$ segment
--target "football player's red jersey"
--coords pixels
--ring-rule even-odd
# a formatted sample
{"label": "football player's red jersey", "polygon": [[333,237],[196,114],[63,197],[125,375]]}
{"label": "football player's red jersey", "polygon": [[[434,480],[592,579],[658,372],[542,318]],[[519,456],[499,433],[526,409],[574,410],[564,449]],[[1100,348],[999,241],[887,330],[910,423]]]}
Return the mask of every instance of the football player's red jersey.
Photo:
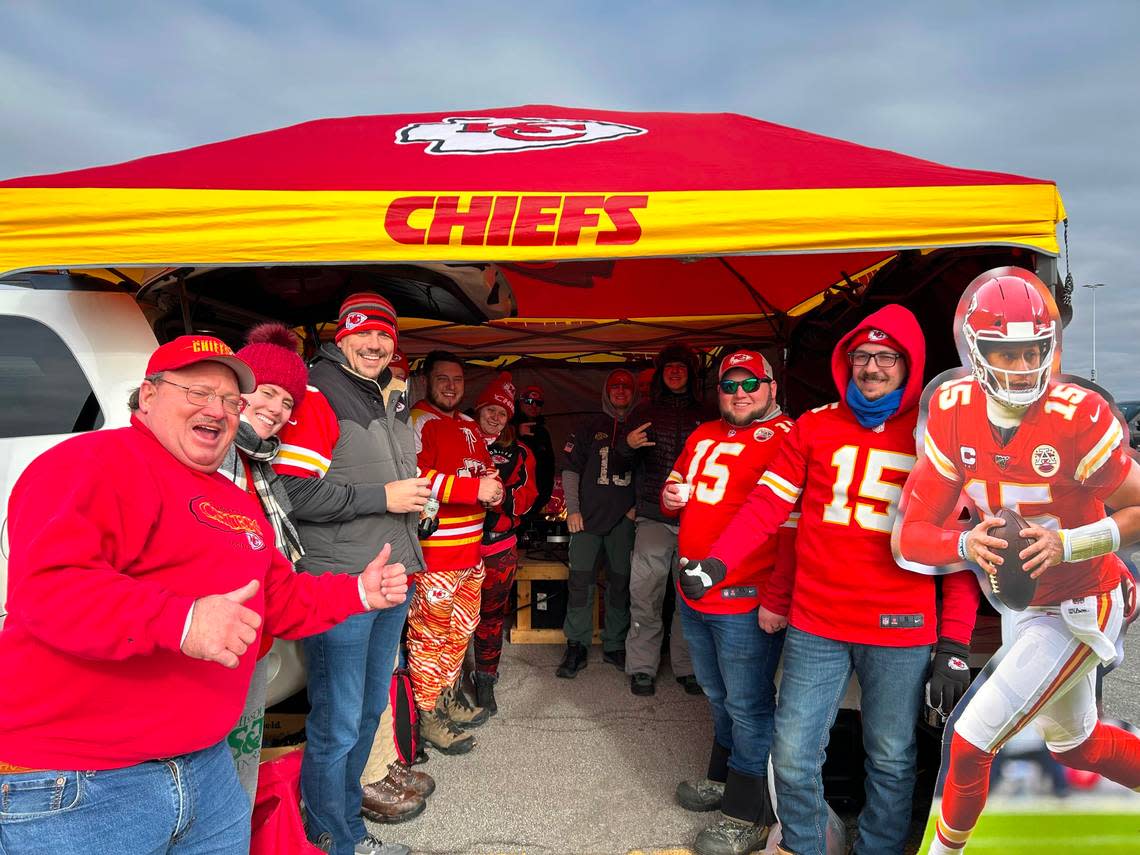
{"label": "football player's red jersey", "polygon": [[[685,482],[693,486],[689,500],[681,511],[678,544],[681,556],[697,558],[709,554],[713,543],[732,521],[792,427],[793,421],[784,414],[744,427],[735,427],[721,419],[704,423],[690,435],[666,482]],[[720,614],[742,613],[756,608],[776,558],[776,538],[769,538],[762,546],[729,571],[725,579],[711,589],[699,600],[684,599],[697,611]],[[738,531],[738,535],[755,542],[746,532]],[[684,597],[678,586],[678,595]]]}
{"label": "football player's red jersey", "polygon": [[[940,512],[943,525],[963,492],[981,515],[990,515],[1002,506],[1016,512],[1031,523],[1053,530],[1081,526],[1105,518],[1103,500],[1121,484],[1131,466],[1123,430],[1106,401],[1097,392],[1072,384],[1051,380],[1043,397],[1030,406],[1010,440],[1003,445],[988,417],[986,396],[975,379],[971,378],[945,381],[931,398],[924,445],[927,462],[917,473],[913,490],[932,514]],[[1058,564],[1042,573],[1032,605],[1054,605],[1071,598],[1106,592],[1118,585],[1123,563],[1112,553],[1084,562]],[[916,550],[903,528],[903,557],[911,558]]]}
{"label": "football player's red jersey", "polygon": [[[977,585],[969,574],[952,574],[945,579],[942,627],[938,626],[935,579],[897,566],[891,551],[890,536],[903,484],[914,464],[917,408],[889,420],[876,429],[861,427],[848,407],[835,403],[801,415],[732,526],[710,551],[730,568],[737,565],[759,537],[771,536],[799,501],[802,507],[796,536],[794,580],[774,574],[760,603],[778,614],[787,614],[790,624],[800,630],[839,641],[887,646],[910,646],[933,643],[939,634],[968,644],[977,602]],[[737,536],[742,529],[751,536]]]}

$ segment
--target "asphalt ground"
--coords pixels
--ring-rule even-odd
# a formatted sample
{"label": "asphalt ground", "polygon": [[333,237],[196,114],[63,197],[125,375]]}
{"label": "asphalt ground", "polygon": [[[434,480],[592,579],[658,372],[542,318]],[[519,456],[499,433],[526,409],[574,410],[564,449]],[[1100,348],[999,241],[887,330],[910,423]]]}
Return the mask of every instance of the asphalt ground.
{"label": "asphalt ground", "polygon": [[[572,681],[553,676],[564,648],[553,645],[513,645],[506,643],[497,694],[500,713],[473,732],[478,744],[469,754],[450,758],[435,751],[421,769],[435,777],[438,787],[423,815],[405,824],[371,827],[383,839],[404,843],[422,855],[607,855],[683,853],[714,814],[689,814],[676,803],[673,790],[680,779],[704,774],[712,730],[704,698],[686,695],[663,663],[655,697],[633,697],[626,676],[602,661],[599,646],[591,648],[589,666]],[[1131,655],[1104,682],[1104,714],[1140,723],[1140,631],[1131,637]],[[929,791],[916,794],[916,813],[908,853],[917,851],[926,822]],[[856,808],[840,804],[838,811],[853,841]]]}

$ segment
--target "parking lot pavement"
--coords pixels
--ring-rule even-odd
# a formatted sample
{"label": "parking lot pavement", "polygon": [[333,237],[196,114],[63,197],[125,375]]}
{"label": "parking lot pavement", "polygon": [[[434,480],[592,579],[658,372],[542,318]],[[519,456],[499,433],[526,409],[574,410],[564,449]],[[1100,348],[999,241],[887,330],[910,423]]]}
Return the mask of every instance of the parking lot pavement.
{"label": "parking lot pavement", "polygon": [[[674,802],[674,789],[680,777],[704,774],[712,730],[704,698],[685,695],[664,662],[655,697],[632,697],[626,676],[602,662],[598,646],[591,648],[589,667],[571,681],[553,676],[564,649],[559,645],[506,645],[498,694],[500,713],[474,732],[478,744],[470,754],[451,758],[432,751],[430,761],[420,768],[434,776],[439,786],[424,814],[410,822],[393,826],[371,826],[383,839],[407,844],[423,855],[681,855],[712,815],[687,813]],[[1105,680],[1105,715],[1140,724],[1140,633],[1132,635],[1130,658]],[[926,817],[915,816],[914,845],[919,841]],[[841,812],[853,836],[854,812]]]}
{"label": "parking lot pavement", "polygon": [[420,818],[396,826],[369,826],[383,839],[406,844],[416,853],[449,855],[606,855],[682,853],[711,815],[689,813],[675,804],[674,789],[681,776],[704,775],[711,738],[711,726],[704,697],[686,695],[663,663],[655,697],[634,697],[624,674],[602,662],[599,646],[591,648],[589,666],[572,681],[553,676],[564,649],[557,645],[506,645],[497,692],[500,713],[474,731],[478,743],[471,753],[453,758],[432,751],[430,761],[419,768],[435,777],[438,787]]}

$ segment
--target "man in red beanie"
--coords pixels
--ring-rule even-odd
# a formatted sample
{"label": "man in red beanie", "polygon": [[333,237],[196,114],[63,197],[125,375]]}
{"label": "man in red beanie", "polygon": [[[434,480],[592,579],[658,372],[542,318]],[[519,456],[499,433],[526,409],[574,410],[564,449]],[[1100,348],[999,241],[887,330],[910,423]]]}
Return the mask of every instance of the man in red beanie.
{"label": "man in red beanie", "polygon": [[[698,601],[766,543],[800,503],[793,572],[773,572],[760,599],[760,627],[773,633],[787,627],[772,756],[783,850],[798,855],[825,855],[828,818],[821,773],[830,728],[852,672],[859,679],[864,744],[867,754],[866,800],[853,849],[856,855],[903,852],[908,833],[915,776],[916,729],[934,645],[969,645],[979,594],[971,572],[943,576],[941,615],[936,608],[936,579],[900,568],[894,561],[890,540],[902,487],[916,460],[915,434],[925,359],[925,342],[916,318],[905,308],[891,304],[870,315],[839,341],[832,355],[832,373],[841,400],[801,415],[745,504],[707,553],[713,557],[683,563],[679,585],[686,598]],[[970,684],[948,665],[950,657],[937,657],[935,676],[960,695]]]}
{"label": "man in red beanie", "polygon": [[189,334],[157,348],[131,401],[131,426],[75,436],[39,455],[17,481],[10,500],[9,614],[0,638],[0,790],[4,795],[3,849],[13,852],[205,852],[238,855],[250,849],[249,799],[242,793],[225,739],[245,701],[261,633],[294,638],[402,604],[407,590],[403,567],[387,563],[390,547],[378,549],[349,576],[304,577],[274,546],[274,531],[256,499],[217,472],[254,385],[253,373],[222,340]]}
{"label": "man in red beanie", "polygon": [[[298,570],[315,575],[353,573],[360,556],[386,542],[411,575],[423,569],[423,558],[416,535],[417,519],[428,498],[428,481],[418,476],[404,382],[395,378],[388,365],[398,342],[397,314],[391,303],[378,293],[365,292],[348,295],[340,309],[334,342],[322,345],[310,368],[310,389],[281,434],[283,446],[274,464],[291,499],[306,554],[297,563]],[[307,808],[310,839],[338,854],[398,851],[392,844],[381,844],[368,834],[360,813],[381,822],[396,821],[422,809],[422,802],[397,798],[394,786],[363,789],[360,782],[387,699],[393,668],[406,616],[407,606],[375,616],[362,616],[305,641],[310,707],[300,789]]]}

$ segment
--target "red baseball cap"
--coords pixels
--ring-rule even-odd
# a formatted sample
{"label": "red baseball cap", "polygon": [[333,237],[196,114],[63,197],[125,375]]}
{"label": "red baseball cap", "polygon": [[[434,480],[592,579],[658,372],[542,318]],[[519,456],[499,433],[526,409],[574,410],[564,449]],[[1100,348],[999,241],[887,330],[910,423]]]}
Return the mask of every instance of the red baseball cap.
{"label": "red baseball cap", "polygon": [[184,368],[200,362],[217,362],[231,369],[237,377],[240,393],[252,393],[257,387],[253,370],[224,342],[216,337],[201,335],[183,335],[161,346],[150,357],[146,371],[148,376],[156,373]]}
{"label": "red baseball cap", "polygon": [[747,370],[759,379],[772,379],[772,367],[766,358],[758,352],[746,350],[739,350],[726,356],[721,362],[718,373],[718,380],[723,378],[728,371],[734,368],[741,368]]}

